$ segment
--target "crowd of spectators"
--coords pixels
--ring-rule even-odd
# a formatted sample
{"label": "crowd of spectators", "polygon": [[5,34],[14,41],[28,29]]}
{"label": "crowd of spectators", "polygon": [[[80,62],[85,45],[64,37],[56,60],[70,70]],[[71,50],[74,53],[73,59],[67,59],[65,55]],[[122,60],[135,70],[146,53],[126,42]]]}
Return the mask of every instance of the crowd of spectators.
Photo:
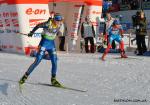
{"label": "crowd of spectators", "polygon": [[120,0],[122,1],[121,4],[122,5],[128,5],[129,7],[129,9],[134,10],[139,9],[140,5],[140,1],[138,0]]}
{"label": "crowd of spectators", "polygon": [[142,0],[144,1],[138,0],[103,0],[106,2],[112,2],[112,6],[110,7],[110,11],[116,11],[116,9],[121,10],[136,10],[141,9],[141,5],[142,6],[144,2],[150,2],[150,0]]}

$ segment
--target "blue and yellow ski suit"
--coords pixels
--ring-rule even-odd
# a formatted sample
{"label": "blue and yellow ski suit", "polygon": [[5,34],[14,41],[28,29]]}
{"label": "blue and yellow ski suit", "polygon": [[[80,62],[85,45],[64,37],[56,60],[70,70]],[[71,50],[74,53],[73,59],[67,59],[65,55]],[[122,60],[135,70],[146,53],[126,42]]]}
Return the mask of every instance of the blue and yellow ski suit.
{"label": "blue and yellow ski suit", "polygon": [[37,67],[39,63],[40,63],[42,59],[45,54],[46,50],[48,52],[51,62],[52,65],[51,74],[54,78],[56,76],[57,68],[57,58],[55,44],[54,40],[58,31],[59,31],[59,26],[56,25],[53,19],[51,19],[46,22],[39,24],[33,28],[33,30],[29,33],[33,34],[37,29],[42,28],[43,28],[43,32],[41,34],[42,39],[41,40],[39,44],[39,50],[36,56],[36,58],[34,62],[32,63],[34,64],[31,64],[26,73],[26,75],[30,75],[35,68],[36,67]]}

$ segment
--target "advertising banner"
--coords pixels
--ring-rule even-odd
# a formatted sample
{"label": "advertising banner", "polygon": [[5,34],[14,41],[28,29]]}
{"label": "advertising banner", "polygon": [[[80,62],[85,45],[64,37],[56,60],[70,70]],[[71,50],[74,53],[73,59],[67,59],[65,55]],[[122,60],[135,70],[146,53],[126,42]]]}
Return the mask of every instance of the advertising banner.
{"label": "advertising banner", "polygon": [[[48,20],[49,16],[49,13],[48,4],[33,4],[35,5],[28,4],[18,5],[19,11],[17,12],[21,13],[19,15],[19,22],[21,23],[20,26],[20,33],[24,33],[27,34],[38,24]],[[32,50],[38,49],[37,48],[38,44],[41,39],[41,34],[39,34],[43,31],[40,29],[39,29],[33,34],[32,38],[30,37],[25,36],[21,36],[22,38],[22,44],[24,48],[26,54],[28,55],[31,51]]]}
{"label": "advertising banner", "polygon": [[[0,47],[3,50],[10,52],[21,53],[30,54],[31,50],[37,49],[38,44],[41,38],[40,34],[42,30],[40,30],[40,29],[36,31],[32,38],[30,38],[26,36],[21,34],[17,34],[19,31],[19,33],[28,34],[33,28],[36,25],[47,20],[49,18],[50,14],[50,13],[53,9],[51,5],[52,5],[53,0],[44,0],[40,1],[36,0],[1,0],[0,3]],[[101,17],[102,5],[102,0],[55,0],[55,2],[63,2],[63,5],[61,5],[57,4],[56,9],[57,7],[56,12],[63,14],[63,15],[66,20],[66,21],[68,28],[68,35],[70,40],[72,40],[73,44],[76,46],[78,46],[76,42],[78,38],[80,31],[80,25],[83,20],[85,16],[89,15],[93,24],[94,24],[95,28],[96,31],[97,29],[99,19],[100,21],[99,17]]]}
{"label": "advertising banner", "polygon": [[34,26],[42,22],[46,21],[49,17],[48,1],[42,1],[37,4],[34,4],[38,2],[34,0],[31,1],[27,0],[18,0],[14,1],[10,0],[7,0],[7,2],[1,3],[0,6],[0,48],[5,51],[7,52],[22,53],[28,54],[30,53],[30,49],[36,49],[42,35],[38,34],[42,31],[40,30],[36,31],[32,38],[27,37],[20,34],[16,34],[19,32],[22,33],[27,34],[32,30]]}
{"label": "advertising banner", "polygon": [[[0,8],[1,8],[0,11],[0,43],[1,49],[2,49],[8,52],[16,52],[16,49],[19,47],[15,45],[16,43],[16,32],[18,32],[19,28],[18,18],[18,14],[13,6],[5,5],[1,5]],[[19,43],[18,44],[19,46]]]}

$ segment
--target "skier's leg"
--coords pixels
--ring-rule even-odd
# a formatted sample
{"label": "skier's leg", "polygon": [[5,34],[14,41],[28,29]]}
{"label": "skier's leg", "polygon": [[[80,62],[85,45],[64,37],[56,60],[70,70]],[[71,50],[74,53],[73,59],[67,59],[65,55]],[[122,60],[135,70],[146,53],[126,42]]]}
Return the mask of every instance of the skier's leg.
{"label": "skier's leg", "polygon": [[126,54],[125,53],[124,47],[124,43],[120,36],[119,35],[116,39],[116,40],[120,45],[120,50],[121,58],[127,58]]}
{"label": "skier's leg", "polygon": [[48,50],[48,52],[50,56],[52,66],[51,73],[51,84],[54,86],[61,87],[62,85],[56,80],[57,66],[57,58],[56,49],[54,48],[55,49]]}
{"label": "skier's leg", "polygon": [[104,61],[106,56],[109,51],[111,47],[111,44],[109,42],[107,47],[108,48],[106,48],[104,53],[103,54],[101,59]]}
{"label": "skier's leg", "polygon": [[30,75],[35,68],[36,66],[37,68],[37,66],[41,61],[45,53],[45,48],[43,49],[41,48],[36,57],[35,62],[34,60],[33,64],[29,65],[31,66],[29,67],[27,72],[25,73],[28,75]]}
{"label": "skier's leg", "polygon": [[48,50],[49,55],[51,60],[52,68],[51,69],[51,73],[52,77],[55,77],[56,76],[57,68],[57,58],[56,49],[54,48],[55,49]]}
{"label": "skier's leg", "polygon": [[105,48],[105,52],[103,54],[101,59],[104,61],[107,54],[112,46],[111,47],[112,43],[112,40],[113,42],[114,38],[115,37],[111,36],[110,35],[109,39],[108,43],[109,42],[106,49]]}
{"label": "skier's leg", "polygon": [[41,46],[41,48],[37,55],[35,60],[30,66],[26,72],[20,80],[19,83],[22,84],[24,83],[27,78],[32,72],[35,68],[41,61],[43,57],[45,52],[45,48],[42,48]]}

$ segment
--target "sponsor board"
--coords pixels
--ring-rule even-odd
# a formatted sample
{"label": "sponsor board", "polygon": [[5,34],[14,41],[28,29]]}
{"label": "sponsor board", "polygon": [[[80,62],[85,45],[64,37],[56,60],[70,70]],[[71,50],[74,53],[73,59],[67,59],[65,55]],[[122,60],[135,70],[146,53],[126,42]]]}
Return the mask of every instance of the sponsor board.
{"label": "sponsor board", "polygon": [[10,12],[2,11],[4,12],[0,12],[0,17],[8,18],[9,17],[18,17],[18,12]]}
{"label": "sponsor board", "polygon": [[[25,36],[18,37],[13,34],[12,35],[9,33],[14,33],[18,31],[23,33],[27,33],[31,31],[33,28],[33,27],[42,22],[46,21],[50,15],[49,14],[49,9],[51,10],[49,6],[48,8],[48,0],[36,1],[38,0],[7,0],[8,2],[8,4],[14,4],[12,5],[5,6],[5,8],[0,7],[0,27],[3,27],[0,29],[0,33],[3,33],[4,31],[5,35],[9,35],[12,36],[8,38],[3,41],[3,45],[10,45],[8,46],[4,46],[6,49],[6,47],[11,49],[14,48],[15,48],[18,53],[18,50],[25,50],[21,48],[24,48],[30,46],[37,46],[40,40],[39,40],[41,36],[40,34],[41,30],[36,31],[36,32],[33,36],[33,38],[29,38]],[[80,23],[81,8],[83,4],[83,2],[85,3],[86,1],[86,6],[88,7],[90,11],[89,15],[91,16],[93,24],[95,24],[96,27],[97,25],[97,23],[95,21],[96,17],[100,17],[101,13],[102,12],[98,12],[101,11],[102,0],[84,0],[81,2],[76,2],[78,0],[73,0],[77,3],[71,3],[62,8],[62,7],[58,9],[56,9],[57,13],[59,9],[61,10],[59,11],[64,11],[65,17],[67,17],[66,22],[67,20],[68,30],[68,36],[75,37],[77,37],[78,31],[79,21]],[[66,1],[73,2],[72,0],[65,0],[66,3]],[[69,11],[66,10],[66,11],[63,9],[68,8],[69,8]],[[18,45],[23,45],[20,47],[16,45]],[[95,6],[97,7],[93,7],[93,5]],[[15,39],[10,39],[13,38]],[[16,47],[11,47],[14,46]],[[31,5],[32,3],[32,7]]]}
{"label": "sponsor board", "polygon": [[0,29],[0,34],[2,34],[6,33],[5,36],[9,34],[13,34],[11,33],[15,34],[19,32],[19,29]]}
{"label": "sponsor board", "polygon": [[[24,36],[20,34],[15,34],[18,32],[24,33],[26,34],[31,31],[33,27],[40,23],[46,21],[44,20],[48,19],[49,13],[48,9],[48,5],[42,4],[35,5],[37,4],[35,4],[31,6],[30,8],[31,4],[27,5],[19,5],[13,4],[15,5],[11,5],[1,6],[0,9],[0,45],[3,50],[8,52],[25,53],[25,47],[32,46],[37,46],[40,40],[41,36],[40,32],[41,30],[36,31],[36,33],[34,33],[32,38],[28,38],[27,36]],[[8,35],[9,35],[9,37],[5,37]],[[19,45],[21,46],[18,46]]]}
{"label": "sponsor board", "polygon": [[8,12],[2,11],[4,12],[0,12],[0,18],[1,18],[0,22],[0,26],[3,26],[4,22],[6,26],[10,27],[12,22],[13,26],[19,27],[17,26],[19,26],[18,21],[18,13],[16,12]]}
{"label": "sponsor board", "polygon": [[36,25],[46,21],[46,19],[29,19],[29,26],[32,27],[36,26]]}

